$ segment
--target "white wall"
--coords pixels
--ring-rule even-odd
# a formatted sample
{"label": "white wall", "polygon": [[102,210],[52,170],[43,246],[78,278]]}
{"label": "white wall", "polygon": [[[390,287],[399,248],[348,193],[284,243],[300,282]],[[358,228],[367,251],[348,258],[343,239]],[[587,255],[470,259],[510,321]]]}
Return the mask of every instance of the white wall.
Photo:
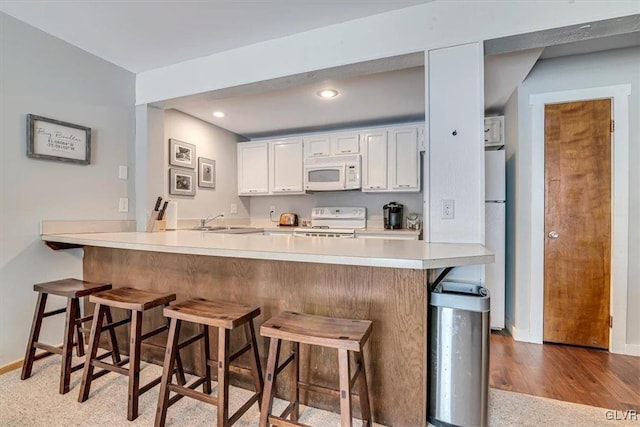
{"label": "white wall", "polygon": [[[129,197],[133,203],[132,182],[118,179],[118,165],[133,165],[134,113],[134,75],[8,16],[0,12],[0,136],[0,213],[0,313],[0,366],[23,357],[36,299],[32,287],[33,283],[68,277],[82,278],[82,252],[78,250],[52,251],[40,241],[39,224],[42,219],[132,219],[134,214],[118,213],[118,198]],[[92,153],[90,166],[31,159],[26,157],[26,117],[30,113],[79,124],[92,128]],[[45,322],[42,338],[53,344],[62,343],[62,319],[53,318]],[[50,308],[64,305],[64,300],[52,298]]]}
{"label": "white wall", "polygon": [[518,125],[519,121],[518,100],[518,91],[516,88],[504,108],[505,127],[504,131],[506,162],[506,217],[505,278],[505,316],[507,325],[513,325],[515,311],[516,291],[515,287],[516,279],[516,272],[518,271],[517,256],[518,251],[516,245],[518,233],[525,231],[516,228],[516,218],[517,188],[519,180],[516,167],[518,160]]}
{"label": "white wall", "polygon": [[[164,114],[164,138],[163,142],[164,160],[164,198],[178,201],[178,215],[179,219],[202,218],[224,212],[226,218],[247,218],[249,214],[249,202],[237,196],[237,142],[243,138],[231,132],[175,110],[167,110]],[[191,197],[169,194],[169,167],[168,156],[169,138],[173,138],[196,145],[196,156],[216,160],[216,189],[196,187],[196,197]],[[234,215],[230,214],[230,207],[232,203],[237,204],[238,213]],[[196,161],[196,182],[197,180],[197,159]]]}
{"label": "white wall", "polygon": [[515,221],[516,231],[516,259],[517,273],[515,285],[516,294],[515,309],[515,325],[518,330],[528,331],[532,326],[530,322],[531,310],[529,289],[533,286],[529,281],[532,238],[531,233],[531,207],[532,177],[534,172],[530,161],[533,148],[531,138],[531,109],[529,105],[529,96],[533,94],[626,84],[631,84],[631,95],[629,100],[629,221],[627,325],[627,344],[640,344],[640,262],[640,189],[640,131],[640,48],[628,48],[598,53],[545,60],[539,62],[519,89],[518,97],[519,123],[519,132],[517,146],[514,153],[517,157],[516,170],[517,180]]}
{"label": "white wall", "polygon": [[280,196],[244,197],[250,200],[251,219],[269,219],[269,206],[275,205],[277,214],[272,219],[277,220],[281,212],[293,212],[299,214],[300,219],[310,219],[311,209],[315,207],[328,206],[362,206],[367,208],[368,227],[382,227],[383,216],[382,212],[383,206],[391,201],[395,201],[404,205],[405,218],[408,213],[418,213],[422,215],[423,208],[422,193],[387,193],[383,194],[371,193],[364,193],[360,191],[344,191],[338,192],[315,193],[297,196]]}

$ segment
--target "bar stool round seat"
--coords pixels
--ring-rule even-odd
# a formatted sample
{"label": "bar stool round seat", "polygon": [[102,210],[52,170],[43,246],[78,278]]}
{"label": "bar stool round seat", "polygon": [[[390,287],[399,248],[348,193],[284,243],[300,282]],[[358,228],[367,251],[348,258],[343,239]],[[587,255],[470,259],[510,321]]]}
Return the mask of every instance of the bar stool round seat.
{"label": "bar stool round seat", "polygon": [[[306,314],[290,311],[285,311],[263,323],[260,329],[260,335],[270,338],[269,352],[260,420],[260,427],[265,427],[272,424],[280,426],[304,426],[298,422],[299,414],[299,389],[338,396],[340,400],[341,427],[352,426],[352,385],[359,380],[359,395],[363,426],[371,426],[372,420],[365,366],[363,355],[363,348],[371,333],[372,321],[328,317]],[[299,378],[299,344],[306,344],[338,349],[339,381],[339,390],[301,382]],[[271,414],[277,375],[291,362],[293,367],[290,386],[290,403],[280,416]],[[279,358],[281,340],[291,341],[292,345],[292,354],[279,366]],[[350,353],[354,357],[356,371],[352,377],[349,361]]]}
{"label": "bar stool round seat", "polygon": [[[96,293],[111,289],[112,285],[105,283],[96,283],[70,278],[35,284],[33,288],[38,296],[30,333],[22,368],[21,379],[25,380],[31,377],[34,361],[47,357],[53,354],[58,354],[62,356],[59,393],[64,394],[70,390],[70,377],[71,373],[83,368],[84,362],[72,367],[72,350],[75,345],[78,356],[84,356],[84,342],[82,329],[82,324],[92,319],[92,315],[81,317],[80,299]],[[65,313],[65,332],[62,346],[58,347],[38,342],[43,319],[52,316]],[[66,308],[45,312],[48,295],[54,295],[67,298]],[[44,350],[44,352],[36,355],[36,349]],[[78,339],[74,342],[74,334]]]}
{"label": "bar stool round seat", "polygon": [[[88,399],[91,386],[93,380],[110,372],[115,372],[128,377],[128,402],[127,419],[131,421],[137,418],[139,396],[160,383],[161,376],[140,387],[141,344],[146,340],[169,329],[168,323],[142,334],[142,313],[157,307],[165,307],[177,298],[174,293],[160,293],[126,287],[109,290],[89,296],[89,301],[95,304],[94,319],[90,334],[87,362],[85,363],[78,401],[83,402]],[[131,323],[129,354],[129,358],[121,359],[116,345],[116,357],[113,364],[103,362],[104,355],[97,356],[101,332],[106,331],[115,335],[114,328]],[[129,314],[128,318],[115,322],[111,320],[111,307],[127,310]],[[178,378],[184,385],[185,379],[181,361],[178,359]],[[102,368],[100,372],[94,373],[94,367]],[[109,324],[103,324],[105,317]],[[129,368],[124,367],[128,362]]]}
{"label": "bar stool round seat", "polygon": [[[259,357],[253,320],[260,315],[260,307],[221,301],[214,301],[197,298],[178,303],[165,308],[162,313],[171,320],[155,423],[155,427],[165,426],[168,407],[185,396],[199,400],[217,407],[217,427],[230,427],[255,403],[260,404],[263,386],[262,372]],[[249,358],[255,393],[233,414],[229,416],[229,374],[231,370],[242,372],[247,370],[238,366],[232,366],[231,363],[246,352],[250,352]],[[198,377],[189,384],[172,384],[173,366],[181,349],[199,340],[203,340],[202,351],[204,377]],[[230,331],[244,326],[246,344],[234,352],[230,352]],[[201,325],[201,332],[180,342],[180,329],[183,321]],[[218,331],[218,343],[217,360],[211,359],[209,343],[209,327],[215,327]],[[211,396],[212,367],[217,367],[218,396]],[[202,393],[194,390],[200,385],[204,386]],[[176,396],[169,398],[170,392],[176,392]]]}

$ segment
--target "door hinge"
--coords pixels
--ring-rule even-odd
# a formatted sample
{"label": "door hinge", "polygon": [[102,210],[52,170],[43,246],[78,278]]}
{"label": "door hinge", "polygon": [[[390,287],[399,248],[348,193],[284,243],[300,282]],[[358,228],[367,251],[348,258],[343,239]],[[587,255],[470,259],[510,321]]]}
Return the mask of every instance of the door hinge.
{"label": "door hinge", "polygon": [[612,328],[613,326],[613,316],[609,316],[609,328]]}
{"label": "door hinge", "polygon": [[611,120],[611,133],[614,133],[615,131],[615,121],[613,120]]}

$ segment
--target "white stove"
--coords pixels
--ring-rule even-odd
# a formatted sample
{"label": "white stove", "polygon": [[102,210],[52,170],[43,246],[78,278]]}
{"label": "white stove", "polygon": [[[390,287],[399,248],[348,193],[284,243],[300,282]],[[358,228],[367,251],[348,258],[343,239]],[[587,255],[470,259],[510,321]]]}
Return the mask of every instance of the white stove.
{"label": "white stove", "polygon": [[294,229],[294,236],[309,237],[355,238],[355,229],[366,228],[366,208],[362,207],[320,207],[312,209],[311,220],[312,228],[298,228]]}

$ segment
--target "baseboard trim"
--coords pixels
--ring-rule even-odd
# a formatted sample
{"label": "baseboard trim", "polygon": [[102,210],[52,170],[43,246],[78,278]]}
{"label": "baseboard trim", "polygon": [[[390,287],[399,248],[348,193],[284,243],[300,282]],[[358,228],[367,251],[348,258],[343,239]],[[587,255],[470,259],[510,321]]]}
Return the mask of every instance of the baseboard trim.
{"label": "baseboard trim", "polygon": [[526,342],[538,344],[542,344],[542,342],[537,340],[533,338],[530,330],[528,328],[527,330],[519,329],[514,325],[512,323],[508,323],[508,329],[515,341]]}
{"label": "baseboard trim", "polygon": [[625,344],[625,355],[633,356],[637,356],[640,357],[640,344],[627,344],[629,343]]}
{"label": "baseboard trim", "polygon": [[0,375],[10,372],[17,369],[21,368],[23,364],[23,360],[21,359],[20,359],[0,367]]}

